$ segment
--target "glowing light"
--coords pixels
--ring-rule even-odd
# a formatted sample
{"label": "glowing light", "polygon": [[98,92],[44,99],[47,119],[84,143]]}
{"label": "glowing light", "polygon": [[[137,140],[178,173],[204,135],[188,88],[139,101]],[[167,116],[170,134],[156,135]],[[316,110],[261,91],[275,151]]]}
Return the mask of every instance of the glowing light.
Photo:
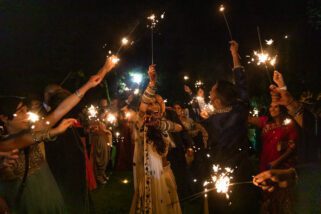
{"label": "glowing light", "polygon": [[197,181],[197,179],[193,179],[193,182],[196,183]]}
{"label": "glowing light", "polygon": [[257,56],[258,61],[257,64],[259,65],[263,63],[263,64],[267,62],[270,58],[268,54],[263,52],[260,53],[256,51],[254,51],[254,55]]}
{"label": "glowing light", "polygon": [[35,122],[39,121],[40,118],[39,115],[36,115],[38,114],[31,112],[26,113],[28,114],[28,119],[31,123],[35,123]]}
{"label": "glowing light", "polygon": [[50,121],[46,121],[46,125],[50,125]]}
{"label": "glowing light", "polygon": [[285,35],[284,38],[287,39],[288,39],[288,35]]}
{"label": "glowing light", "polygon": [[164,103],[167,103],[169,101],[166,99],[165,98]]}
{"label": "glowing light", "polygon": [[219,11],[222,12],[224,12],[225,8],[224,5],[220,5]]}
{"label": "glowing light", "polygon": [[13,117],[17,117],[17,114],[13,114]]}
{"label": "glowing light", "polygon": [[156,18],[155,14],[152,14],[146,18],[151,21],[150,25],[147,26],[152,29],[155,28],[156,25],[158,21]]}
{"label": "glowing light", "polygon": [[123,37],[121,41],[122,45],[126,45],[130,42],[129,41],[125,36],[124,39]]}
{"label": "glowing light", "polygon": [[195,87],[197,88],[203,85],[203,82],[201,80],[197,80],[195,83]]}
{"label": "glowing light", "polygon": [[271,57],[269,64],[270,62],[270,65],[274,66],[276,63],[277,55],[275,56],[272,58]]}
{"label": "glowing light", "polygon": [[32,124],[31,129],[34,129],[35,127],[35,125],[33,125]]}
{"label": "glowing light", "polygon": [[128,119],[131,117],[131,113],[130,112],[126,112],[125,114],[125,118]]}
{"label": "glowing light", "polygon": [[90,119],[95,118],[96,118],[98,114],[98,107],[96,107],[92,105],[87,109],[88,118]]}
{"label": "glowing light", "polygon": [[112,63],[116,64],[121,60],[117,57],[113,57],[112,59]]}
{"label": "glowing light", "polygon": [[210,158],[211,157],[210,154],[206,154],[207,158]]}
{"label": "glowing light", "polygon": [[268,39],[270,40],[265,40],[266,44],[270,46],[271,45],[274,43],[273,39]]}
{"label": "glowing light", "polygon": [[293,121],[291,119],[287,118],[283,121],[283,125],[288,125]]}
{"label": "glowing light", "polygon": [[229,192],[229,187],[231,184],[231,180],[233,177],[231,176],[234,170],[229,167],[221,168],[220,165],[213,165],[212,170],[213,168],[213,173],[211,176],[211,180],[207,181],[206,181],[203,183],[204,191],[206,194],[208,191],[207,187],[212,184],[214,188],[217,192],[218,193],[225,193],[227,200],[229,197],[228,191]]}
{"label": "glowing light", "polygon": [[188,76],[184,76],[184,80],[189,80],[189,77]]}
{"label": "glowing light", "polygon": [[121,133],[117,132],[115,133],[116,137],[119,137],[121,135],[119,134]]}
{"label": "glowing light", "polygon": [[162,18],[160,19],[164,19],[165,16],[165,12],[163,12],[160,17]]}
{"label": "glowing light", "polygon": [[137,95],[138,95],[140,91],[139,90],[137,87],[134,91],[134,94]]}
{"label": "glowing light", "polygon": [[142,82],[143,78],[143,75],[140,73],[130,73],[131,79],[132,82],[138,84],[138,85]]}
{"label": "glowing light", "polygon": [[258,117],[259,113],[259,110],[256,108],[254,108],[253,111],[250,111],[250,115],[254,117]]}
{"label": "glowing light", "polygon": [[115,123],[117,119],[116,116],[111,113],[110,112],[107,116],[106,120],[110,123]]}
{"label": "glowing light", "polygon": [[123,179],[122,182],[124,184],[128,184],[130,182],[126,179]]}

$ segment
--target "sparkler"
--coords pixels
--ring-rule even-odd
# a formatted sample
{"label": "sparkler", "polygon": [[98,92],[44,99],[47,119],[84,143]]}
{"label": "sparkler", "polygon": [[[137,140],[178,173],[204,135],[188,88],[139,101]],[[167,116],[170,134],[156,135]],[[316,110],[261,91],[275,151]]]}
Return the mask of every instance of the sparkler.
{"label": "sparkler", "polygon": [[114,114],[110,113],[107,115],[106,121],[107,119],[107,123],[108,122],[112,124],[114,124],[117,120],[116,116]]}
{"label": "sparkler", "polygon": [[[159,21],[157,18],[158,17],[154,14],[151,14],[151,15],[147,17],[147,20],[151,23],[146,27],[150,28],[151,32],[151,59],[153,65],[154,63],[154,29]],[[162,19],[164,19],[165,15],[165,12],[163,12],[160,17]]]}
{"label": "sparkler", "polygon": [[273,39],[268,39],[270,40],[265,40],[266,44],[270,46],[271,45],[274,43]]}
{"label": "sparkler", "polygon": [[185,81],[189,80],[189,77],[185,75],[184,77],[183,77]]}
{"label": "sparkler", "polygon": [[288,118],[287,118],[283,121],[283,125],[287,126],[288,125],[292,122],[292,120]]}
{"label": "sparkler", "polygon": [[33,112],[29,112],[27,113],[28,115],[28,119],[31,123],[35,123],[35,122],[39,121],[40,117],[40,116]]}
{"label": "sparkler", "polygon": [[124,184],[128,184],[130,182],[126,179],[123,179],[122,182]]}
{"label": "sparkler", "polygon": [[195,83],[195,87],[197,88],[202,86],[203,84],[204,83],[200,80],[197,80]]}
{"label": "sparkler", "polygon": [[87,110],[88,117],[89,119],[96,118],[98,114],[98,107],[91,105]]}
{"label": "sparkler", "polygon": [[264,63],[266,71],[268,78],[270,84],[272,84],[272,81],[270,76],[269,73],[266,63],[266,62],[269,58],[269,55],[268,54],[263,52],[263,49],[262,44],[260,30],[258,25],[257,28],[257,32],[260,46],[261,50],[261,52],[259,56],[258,54],[259,61],[260,63]]}
{"label": "sparkler", "polygon": [[225,9],[224,5],[220,5],[219,10],[222,14],[224,18],[226,26],[228,30],[229,35],[231,42],[233,39],[233,37],[230,29],[229,24],[225,15]]}

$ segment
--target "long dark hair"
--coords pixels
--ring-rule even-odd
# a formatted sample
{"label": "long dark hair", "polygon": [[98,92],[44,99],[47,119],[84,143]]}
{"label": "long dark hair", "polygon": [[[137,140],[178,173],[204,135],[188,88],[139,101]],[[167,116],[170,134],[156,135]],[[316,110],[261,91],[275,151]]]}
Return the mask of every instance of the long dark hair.
{"label": "long dark hair", "polygon": [[153,141],[155,147],[157,152],[160,154],[166,153],[165,152],[165,142],[163,140],[162,133],[154,127],[148,127],[147,136],[148,139],[152,141]]}
{"label": "long dark hair", "polygon": [[2,115],[8,117],[9,120],[12,120],[15,112],[17,111],[17,106],[18,108],[19,103],[23,102],[23,103],[25,106],[27,102],[26,99],[27,98],[15,96],[2,96],[4,97],[0,97],[0,115]]}

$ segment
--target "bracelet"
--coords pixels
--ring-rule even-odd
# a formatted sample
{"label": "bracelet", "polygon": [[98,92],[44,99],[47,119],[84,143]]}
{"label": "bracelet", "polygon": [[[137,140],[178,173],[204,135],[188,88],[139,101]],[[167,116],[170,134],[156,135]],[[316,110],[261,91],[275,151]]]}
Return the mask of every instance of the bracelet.
{"label": "bracelet", "polygon": [[55,141],[57,138],[57,136],[52,137],[50,134],[50,129],[49,131],[48,129],[47,134],[46,140],[51,141]]}
{"label": "bracelet", "polygon": [[279,87],[280,90],[285,90],[286,91],[287,90],[287,86],[286,85],[282,87]]}
{"label": "bracelet", "polygon": [[82,99],[83,95],[80,94],[79,90],[77,90],[73,93],[80,99]]}

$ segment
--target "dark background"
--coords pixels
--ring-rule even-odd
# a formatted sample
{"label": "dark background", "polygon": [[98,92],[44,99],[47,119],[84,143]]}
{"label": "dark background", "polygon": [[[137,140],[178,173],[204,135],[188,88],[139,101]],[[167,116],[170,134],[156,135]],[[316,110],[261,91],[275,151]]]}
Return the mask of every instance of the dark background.
{"label": "dark background", "polygon": [[[107,79],[112,92],[116,91],[118,80],[127,75],[129,71],[135,69],[145,72],[151,61],[150,46],[150,32],[146,27],[146,17],[154,12],[159,14],[166,10],[165,19],[156,26],[155,41],[155,61],[159,75],[160,91],[163,96],[172,100],[180,99],[183,92],[183,75],[188,74],[194,83],[198,78],[204,81],[207,92],[216,79],[231,79],[231,62],[228,43],[229,37],[222,15],[218,10],[219,4],[224,3],[234,38],[240,43],[240,54],[247,69],[251,96],[258,96],[267,93],[268,78],[263,68],[255,65],[248,65],[245,55],[259,49],[259,45],[256,27],[260,27],[263,40],[273,38],[279,57],[277,68],[283,72],[292,92],[297,95],[305,89],[320,93],[321,43],[321,2],[313,0],[290,0],[274,1],[241,0],[211,1],[206,0],[192,1],[153,1],[149,0],[131,1],[120,0],[116,1],[31,1],[0,0],[0,95],[21,94],[28,92],[40,93],[48,83],[60,83],[70,71],[72,74],[64,86],[73,91],[102,65],[109,49],[117,50],[120,39],[130,31],[137,21],[141,22],[131,36],[135,41],[134,45],[120,52],[121,62]],[[90,94],[97,95],[103,94],[104,89],[99,87]],[[284,39],[285,34],[289,35],[289,39]]]}

